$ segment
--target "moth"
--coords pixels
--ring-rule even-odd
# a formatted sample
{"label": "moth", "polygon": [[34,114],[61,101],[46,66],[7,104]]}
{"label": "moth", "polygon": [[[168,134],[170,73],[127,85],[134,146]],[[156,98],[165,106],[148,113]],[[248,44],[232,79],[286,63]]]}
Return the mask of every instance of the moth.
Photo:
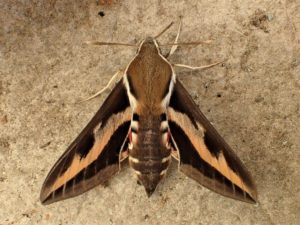
{"label": "moth", "polygon": [[161,52],[156,37],[148,37],[141,42],[135,56],[124,71],[122,77],[115,86],[98,111],[88,124],[55,164],[46,178],[41,191],[40,199],[43,204],[47,204],[79,195],[100,184],[104,185],[121,170],[123,162],[128,162],[136,176],[139,183],[143,185],[148,196],[152,195],[160,181],[164,178],[173,157],[179,162],[179,170],[187,176],[209,189],[227,197],[246,202],[253,203],[257,202],[257,190],[250,174],[242,163],[208,120],[198,108],[187,91],[177,77],[173,66]]}

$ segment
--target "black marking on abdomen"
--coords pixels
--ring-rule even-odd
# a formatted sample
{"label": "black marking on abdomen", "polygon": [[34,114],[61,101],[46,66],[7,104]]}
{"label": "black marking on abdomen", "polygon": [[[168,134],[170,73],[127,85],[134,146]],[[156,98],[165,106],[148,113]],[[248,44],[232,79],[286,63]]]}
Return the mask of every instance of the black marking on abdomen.
{"label": "black marking on abdomen", "polygon": [[160,121],[162,122],[167,120],[167,118],[166,113],[162,113],[160,116]]}
{"label": "black marking on abdomen", "polygon": [[156,173],[160,174],[163,171],[167,169],[170,163],[170,160],[167,160],[163,162],[162,161],[164,158],[156,160],[151,159],[145,160],[138,160],[138,162],[135,162],[129,159],[130,165],[134,170],[138,171],[142,174]]}
{"label": "black marking on abdomen", "polygon": [[166,127],[162,129],[161,132],[163,134],[167,133],[169,130],[169,129],[170,128]]}
{"label": "black marking on abdomen", "polygon": [[138,133],[137,129],[133,126],[131,126],[131,132],[137,134]]}
{"label": "black marking on abdomen", "polygon": [[137,113],[133,113],[133,115],[132,120],[135,121],[139,121],[139,115]]}

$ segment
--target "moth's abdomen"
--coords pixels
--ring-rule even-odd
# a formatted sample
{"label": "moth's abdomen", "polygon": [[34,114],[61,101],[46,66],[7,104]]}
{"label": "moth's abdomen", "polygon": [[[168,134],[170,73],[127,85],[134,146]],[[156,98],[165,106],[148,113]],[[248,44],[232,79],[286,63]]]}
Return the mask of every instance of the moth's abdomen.
{"label": "moth's abdomen", "polygon": [[150,159],[142,161],[135,158],[130,157],[129,160],[130,165],[134,170],[140,183],[144,186],[148,196],[150,197],[153,192],[155,191],[156,187],[160,181],[164,176],[167,170],[170,163],[170,157],[168,157],[161,159]]}
{"label": "moth's abdomen", "polygon": [[[148,196],[151,196],[159,182],[164,176],[169,166],[171,158],[171,150],[168,146],[168,129],[164,129],[167,124],[166,121],[161,121],[161,117],[148,117],[147,120],[142,120],[144,119],[138,117],[138,121],[135,115],[132,121],[131,134],[131,145],[129,151],[129,163],[130,167],[134,170],[140,183],[144,186]],[[162,124],[165,122],[166,124]]]}

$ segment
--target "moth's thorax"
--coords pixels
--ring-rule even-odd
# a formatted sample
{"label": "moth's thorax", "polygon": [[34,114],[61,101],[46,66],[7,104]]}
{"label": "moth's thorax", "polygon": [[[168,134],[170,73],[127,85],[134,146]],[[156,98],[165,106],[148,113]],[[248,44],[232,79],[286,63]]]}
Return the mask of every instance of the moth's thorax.
{"label": "moth's thorax", "polygon": [[155,39],[151,38],[146,38],[142,43],[136,56],[129,65],[126,71],[126,79],[130,94],[141,105],[146,106],[151,108],[160,106],[164,98],[168,93],[170,89],[170,84],[172,80],[173,72],[171,66],[168,62],[160,53],[160,51]]}

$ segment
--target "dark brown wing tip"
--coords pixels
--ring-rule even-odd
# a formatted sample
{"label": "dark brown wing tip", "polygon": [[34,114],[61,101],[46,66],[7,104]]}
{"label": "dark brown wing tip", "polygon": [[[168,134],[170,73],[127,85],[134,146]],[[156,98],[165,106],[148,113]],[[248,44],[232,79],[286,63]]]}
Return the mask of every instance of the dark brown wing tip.
{"label": "dark brown wing tip", "polygon": [[47,198],[43,197],[40,197],[40,201],[42,205],[47,205],[52,203],[48,201]]}
{"label": "dark brown wing tip", "polygon": [[258,200],[258,194],[256,186],[254,184],[254,187],[250,197],[251,197],[252,202],[250,203],[254,204],[258,204],[259,203]]}
{"label": "dark brown wing tip", "polygon": [[43,187],[40,194],[40,201],[42,205],[48,205],[54,202],[53,200],[52,202],[50,197],[49,199],[49,195],[45,195],[45,192]]}
{"label": "dark brown wing tip", "polygon": [[258,197],[253,197],[251,196],[247,198],[244,200],[244,202],[252,204],[257,204],[258,203],[257,198]]}
{"label": "dark brown wing tip", "polygon": [[43,186],[40,193],[39,199],[42,205],[46,205],[47,203],[47,196],[45,194],[45,190],[44,186]]}
{"label": "dark brown wing tip", "polygon": [[247,194],[245,199],[245,203],[246,202],[254,204],[257,204],[258,202],[258,194],[257,187],[250,172],[249,172],[241,161],[237,158],[237,161],[240,161],[240,166],[241,164],[244,174],[244,182],[246,182],[248,189],[249,193],[245,193]]}
{"label": "dark brown wing tip", "polygon": [[44,205],[44,206],[52,204],[57,202],[61,200],[64,200],[59,198],[60,199],[45,198],[47,199],[42,199],[44,200],[40,199],[42,205]]}
{"label": "dark brown wing tip", "polygon": [[48,205],[52,203],[53,202],[49,202],[46,200],[40,200],[42,205]]}

